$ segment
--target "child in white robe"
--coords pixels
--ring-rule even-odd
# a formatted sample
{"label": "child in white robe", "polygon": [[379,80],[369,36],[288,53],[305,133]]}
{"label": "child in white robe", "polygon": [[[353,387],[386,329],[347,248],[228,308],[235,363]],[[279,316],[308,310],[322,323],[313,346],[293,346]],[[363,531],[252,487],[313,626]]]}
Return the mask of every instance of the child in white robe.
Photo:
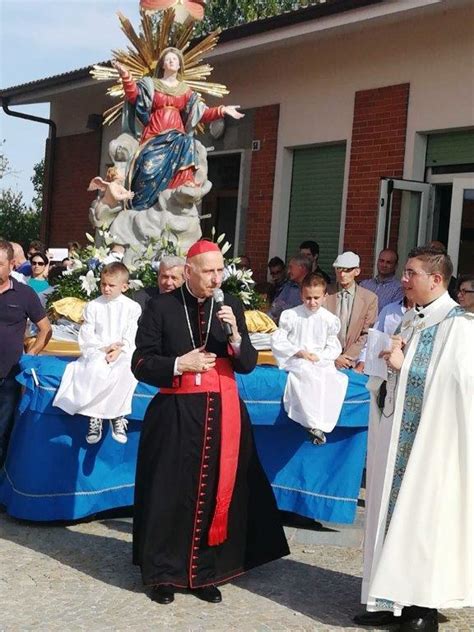
{"label": "child in white robe", "polygon": [[310,273],[304,278],[301,288],[302,305],[282,311],[278,329],[271,337],[271,348],[280,368],[289,372],[283,400],[285,410],[291,419],[308,429],[312,442],[316,445],[323,445],[326,441],[325,433],[331,432],[337,423],[346,392],[348,381],[347,376],[336,369],[334,361],[341,353],[341,346],[337,335],[340,328],[340,319],[321,306],[326,295],[326,282],[322,276],[317,273]]}
{"label": "child in white robe", "polygon": [[115,262],[104,266],[101,273],[101,281],[100,285],[102,296],[90,302],[84,310],[84,320],[79,332],[78,340],[82,355],[77,361],[68,364],[53,404],[71,415],[78,414],[90,417],[89,426],[86,440],[90,445],[99,442],[102,436],[103,419],[109,419],[113,438],[120,443],[127,443],[127,424],[126,415],[130,414],[133,395],[137,382],[131,371],[130,364],[135,345],[135,338],[141,310],[139,304],[123,295],[128,288],[129,271],[123,263]]}

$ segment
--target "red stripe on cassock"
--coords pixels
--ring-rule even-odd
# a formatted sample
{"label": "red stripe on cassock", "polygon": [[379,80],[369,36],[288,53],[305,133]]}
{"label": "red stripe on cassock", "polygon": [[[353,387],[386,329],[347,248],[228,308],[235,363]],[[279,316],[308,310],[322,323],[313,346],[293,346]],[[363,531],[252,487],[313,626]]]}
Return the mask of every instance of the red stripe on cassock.
{"label": "red stripe on cassock", "polygon": [[201,374],[201,384],[195,385],[196,374],[186,373],[174,380],[175,387],[159,389],[162,394],[186,394],[208,392],[219,392],[221,397],[221,432],[219,477],[217,490],[215,511],[208,534],[208,542],[211,547],[221,544],[227,539],[228,531],[228,514],[235,483],[239,452],[241,426],[239,398],[233,370],[230,361],[226,358],[216,358],[216,368]]}

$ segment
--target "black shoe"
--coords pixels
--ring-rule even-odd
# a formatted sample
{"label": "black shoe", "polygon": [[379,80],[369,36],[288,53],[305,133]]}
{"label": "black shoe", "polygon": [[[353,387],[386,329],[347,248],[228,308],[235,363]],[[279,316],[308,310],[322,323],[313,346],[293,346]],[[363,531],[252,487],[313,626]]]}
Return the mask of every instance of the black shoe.
{"label": "black shoe", "polygon": [[195,596],[204,601],[211,603],[220,603],[222,600],[222,596],[220,591],[215,585],[211,585],[205,587],[193,589],[192,592]]}
{"label": "black shoe", "polygon": [[[429,609],[427,612],[411,618],[409,613],[406,614],[400,628],[400,632],[438,632],[439,627],[438,620],[438,611],[435,609]],[[405,615],[405,608],[404,613]]]}
{"label": "black shoe", "polygon": [[398,624],[401,622],[401,618],[396,616],[390,611],[377,611],[375,612],[365,612],[354,616],[353,621],[357,624],[363,626],[381,626],[394,624]]}
{"label": "black shoe", "polygon": [[163,585],[152,588],[150,598],[160,604],[165,605],[171,604],[174,600],[174,590],[171,586],[167,585]]}

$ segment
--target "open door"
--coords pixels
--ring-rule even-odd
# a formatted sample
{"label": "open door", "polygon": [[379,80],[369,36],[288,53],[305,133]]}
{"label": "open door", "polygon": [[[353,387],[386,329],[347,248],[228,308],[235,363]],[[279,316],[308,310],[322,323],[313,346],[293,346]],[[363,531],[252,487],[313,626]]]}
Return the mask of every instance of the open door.
{"label": "open door", "polygon": [[[423,182],[389,178],[381,178],[380,186],[377,230],[375,252],[375,263],[378,253],[385,248],[390,248],[398,251],[400,264],[403,265],[406,260],[409,251],[416,246],[425,244],[428,238],[427,231],[429,202],[431,185]],[[373,269],[376,274],[376,262]]]}
{"label": "open door", "polygon": [[474,176],[467,177],[457,177],[453,178],[453,183],[449,227],[448,252],[453,262],[454,276],[474,273]]}

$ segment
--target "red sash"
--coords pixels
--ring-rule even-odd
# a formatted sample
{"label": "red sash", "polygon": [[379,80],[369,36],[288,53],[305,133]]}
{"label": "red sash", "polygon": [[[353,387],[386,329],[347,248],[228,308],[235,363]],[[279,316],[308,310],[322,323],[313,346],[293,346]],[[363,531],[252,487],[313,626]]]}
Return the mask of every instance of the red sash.
{"label": "red sash", "polygon": [[220,393],[221,399],[221,432],[219,477],[217,491],[215,510],[208,536],[208,544],[212,546],[219,545],[227,539],[228,529],[228,514],[234,488],[238,461],[241,426],[239,398],[233,370],[228,358],[217,358],[215,368],[201,374],[200,384],[196,384],[196,373],[186,373],[174,379],[172,388],[161,388],[159,393],[176,395],[180,394],[203,393],[213,392]]}

